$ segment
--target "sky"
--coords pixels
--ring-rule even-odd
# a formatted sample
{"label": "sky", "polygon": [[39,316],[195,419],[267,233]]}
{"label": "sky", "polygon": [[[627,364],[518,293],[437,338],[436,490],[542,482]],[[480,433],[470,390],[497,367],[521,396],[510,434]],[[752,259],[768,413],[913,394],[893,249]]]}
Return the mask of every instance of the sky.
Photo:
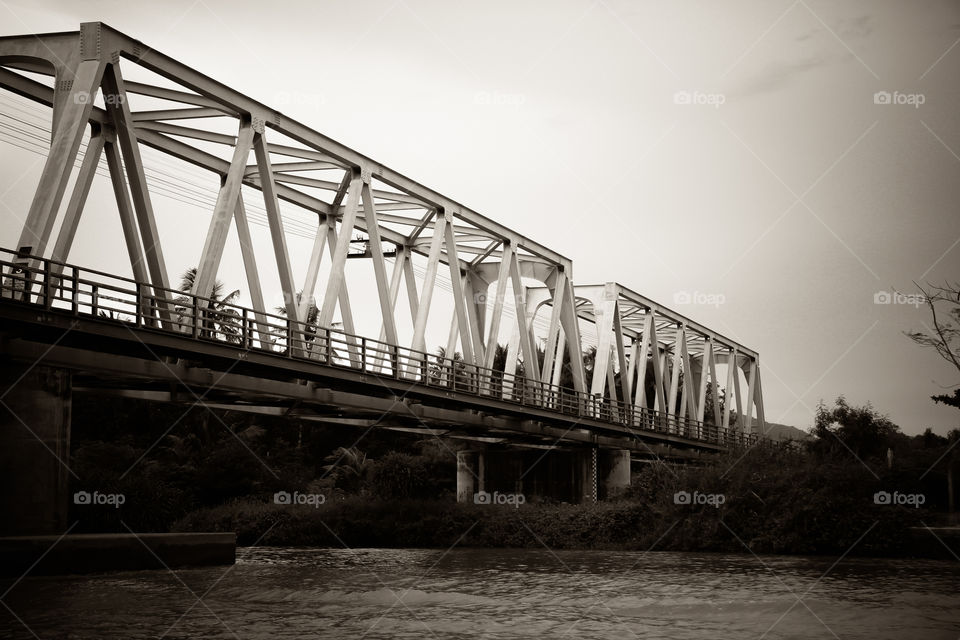
{"label": "sky", "polygon": [[[960,3],[930,1],[641,2],[606,0],[477,3],[409,0],[279,3],[204,0],[155,3],[2,0],[0,14],[3,35],[74,30],[84,21],[102,21],[572,259],[576,284],[617,281],[759,351],[767,419],[809,429],[817,403],[843,395],[854,404],[870,403],[911,435],[930,428],[941,435],[960,425],[960,413],[929,399],[960,384],[960,372],[903,335],[929,326],[929,313],[910,296],[918,284],[960,281]],[[0,246],[13,247],[39,175],[42,158],[0,141]],[[162,197],[154,202],[172,275],[197,263],[210,212]],[[109,269],[123,255],[121,235],[103,219],[85,214],[71,262]],[[310,240],[294,238],[290,247],[295,273],[304,271]],[[241,273],[238,251],[228,249],[220,274]],[[91,203],[110,196],[102,180],[91,193]],[[265,231],[258,243],[259,256],[269,255]]]}

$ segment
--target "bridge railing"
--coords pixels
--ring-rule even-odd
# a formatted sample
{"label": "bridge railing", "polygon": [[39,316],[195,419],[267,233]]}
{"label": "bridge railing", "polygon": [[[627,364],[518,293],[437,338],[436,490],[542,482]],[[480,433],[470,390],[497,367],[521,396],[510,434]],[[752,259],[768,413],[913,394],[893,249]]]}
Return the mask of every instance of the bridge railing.
{"label": "bridge railing", "polygon": [[338,367],[448,390],[624,426],[639,432],[654,432],[732,447],[750,446],[760,439],[759,435],[658,411],[609,397],[590,394],[469,363],[457,358],[443,357],[288,318],[283,314],[257,311],[220,300],[196,296],[182,291],[157,287],[115,275],[0,249],[0,301],[25,303],[148,329],[174,333],[196,340],[235,345],[239,348]]}

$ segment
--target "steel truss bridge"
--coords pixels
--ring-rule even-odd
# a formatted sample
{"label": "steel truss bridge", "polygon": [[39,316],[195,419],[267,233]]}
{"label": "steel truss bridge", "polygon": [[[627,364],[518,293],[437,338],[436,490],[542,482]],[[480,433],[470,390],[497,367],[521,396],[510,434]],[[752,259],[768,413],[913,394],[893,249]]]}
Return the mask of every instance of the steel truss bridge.
{"label": "steel truss bridge", "polygon": [[[207,406],[297,417],[324,423],[373,426],[545,448],[567,445],[628,449],[638,456],[686,457],[756,442],[765,427],[758,353],[615,282],[592,286],[574,285],[571,260],[101,23],[83,23],[76,32],[0,37],[0,88],[52,109],[48,155],[15,248],[0,250],[0,354],[11,360],[42,363],[73,371],[73,390],[117,394],[159,401],[202,402]],[[171,158],[210,180],[217,195],[190,291],[172,288],[154,208],[158,188],[144,161],[144,150]],[[67,262],[90,189],[104,159],[133,276],[123,277]],[[266,306],[250,228],[250,193],[260,193],[284,303],[280,314]],[[236,228],[251,305],[246,307],[212,299],[231,226]],[[298,281],[293,276],[281,203],[316,218],[310,262]],[[358,335],[352,309],[360,295],[379,308],[379,336]],[[440,315],[450,327],[443,356],[427,352],[428,323]],[[372,266],[374,286],[349,286],[347,259],[359,258]],[[582,331],[597,335],[593,367],[584,366]],[[448,277],[451,304],[444,307],[433,296]],[[409,331],[399,320],[401,296],[409,305]],[[505,363],[497,362],[500,335],[507,334]],[[329,275],[321,282],[320,267],[326,261]]]}

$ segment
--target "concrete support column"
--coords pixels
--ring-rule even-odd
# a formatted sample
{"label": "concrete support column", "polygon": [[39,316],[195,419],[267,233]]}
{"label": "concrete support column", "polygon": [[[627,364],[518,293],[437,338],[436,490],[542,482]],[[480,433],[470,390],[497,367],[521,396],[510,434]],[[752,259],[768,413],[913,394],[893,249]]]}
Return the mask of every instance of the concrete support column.
{"label": "concrete support column", "polygon": [[24,535],[61,534],[67,529],[71,408],[71,375],[68,371],[40,365],[30,368],[5,364],[0,370],[0,442],[0,535]]}
{"label": "concrete support column", "polygon": [[611,498],[630,486],[631,479],[630,451],[625,449],[601,450],[599,462],[599,481],[602,487],[601,498]]}
{"label": "concrete support column", "polygon": [[584,450],[579,457],[580,461],[579,468],[582,488],[581,501],[587,503],[595,503],[598,498],[598,493],[597,489],[598,485],[598,462],[597,449],[593,448],[588,450]]}
{"label": "concrete support column", "polygon": [[480,455],[472,451],[459,451],[457,454],[457,503],[472,503],[474,494],[483,489],[480,486],[480,476],[479,469],[481,465],[477,462]]}

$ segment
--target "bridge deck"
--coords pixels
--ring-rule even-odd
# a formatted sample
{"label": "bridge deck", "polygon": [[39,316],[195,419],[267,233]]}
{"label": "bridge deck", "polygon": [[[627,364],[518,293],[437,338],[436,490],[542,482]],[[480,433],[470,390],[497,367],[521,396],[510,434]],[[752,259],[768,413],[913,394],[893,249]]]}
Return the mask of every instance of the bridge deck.
{"label": "bridge deck", "polygon": [[[110,390],[160,400],[201,401],[209,406],[270,413],[288,413],[293,400],[299,416],[325,422],[421,429],[478,437],[516,436],[528,443],[544,445],[585,443],[626,448],[646,454],[670,455],[682,450],[715,451],[754,443],[758,436],[630,405],[622,402],[374,340],[172,290],[164,290],[106,273],[0,250],[0,269],[6,274],[0,287],[0,331],[6,334],[0,352],[15,359],[43,361],[77,371],[78,388],[103,392]],[[165,304],[175,311],[162,318]],[[203,396],[193,394],[194,386],[202,389]],[[171,393],[171,382],[181,390]]]}

